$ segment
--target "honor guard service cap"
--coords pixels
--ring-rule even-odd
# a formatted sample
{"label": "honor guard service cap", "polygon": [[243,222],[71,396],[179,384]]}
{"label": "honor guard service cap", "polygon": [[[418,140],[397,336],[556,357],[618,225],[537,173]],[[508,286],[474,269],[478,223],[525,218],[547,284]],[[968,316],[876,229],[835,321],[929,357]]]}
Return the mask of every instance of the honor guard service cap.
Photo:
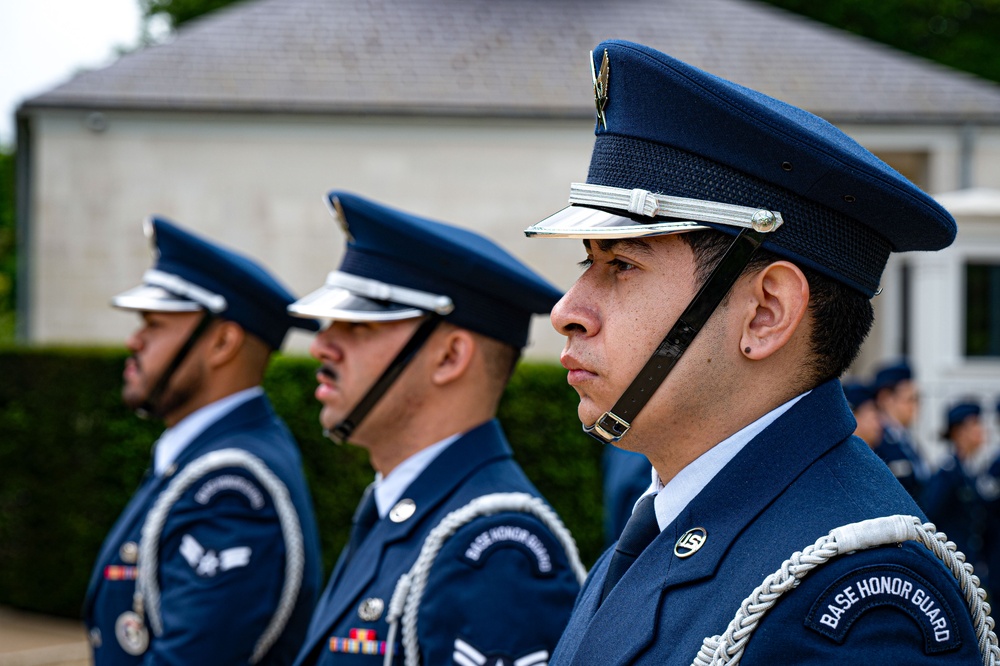
{"label": "honor guard service cap", "polygon": [[981,406],[977,403],[969,401],[963,401],[952,405],[947,409],[945,421],[946,424],[945,429],[946,433],[956,426],[960,424],[968,418],[973,416],[978,417],[981,415]]}
{"label": "honor guard service cap", "polygon": [[875,396],[874,392],[869,385],[857,380],[845,380],[842,385],[845,397],[852,411],[855,411],[867,402],[874,400]]}
{"label": "honor guard service cap", "polygon": [[906,361],[896,361],[881,367],[875,372],[873,383],[873,388],[875,392],[885,389],[893,389],[902,382],[913,379],[913,373],[911,368]]}
{"label": "honor guard service cap", "polygon": [[590,54],[597,110],[596,138],[586,184],[571,185],[570,206],[526,230],[526,235],[600,239],[656,235],[711,228],[735,235],[745,226],[767,232],[763,247],[777,255],[811,268],[871,296],[875,294],[890,251],[938,250],[953,242],[957,228],[952,216],[935,201],[834,126],[808,112],[710,74],[647,47],[624,41],[605,41]]}
{"label": "honor guard service cap", "polygon": [[204,239],[162,218],[152,217],[144,222],[144,231],[150,242],[155,260],[154,266],[145,272],[142,284],[114,297],[111,305],[122,309],[155,312],[189,312],[207,310],[222,318],[236,323],[262,340],[274,350],[280,347],[289,328],[294,327],[315,331],[319,329],[318,322],[289,316],[287,306],[295,300],[294,296],[263,268],[251,259]]}
{"label": "honor guard service cap", "polygon": [[339,269],[328,274],[326,284],[288,307],[293,315],[329,320],[381,322],[408,319],[434,312],[455,325],[485,335],[521,349],[526,345],[532,315],[548,313],[562,295],[560,291],[493,242],[473,232],[389,208],[350,193],[333,191],[327,197],[331,211],[347,235],[346,251]]}

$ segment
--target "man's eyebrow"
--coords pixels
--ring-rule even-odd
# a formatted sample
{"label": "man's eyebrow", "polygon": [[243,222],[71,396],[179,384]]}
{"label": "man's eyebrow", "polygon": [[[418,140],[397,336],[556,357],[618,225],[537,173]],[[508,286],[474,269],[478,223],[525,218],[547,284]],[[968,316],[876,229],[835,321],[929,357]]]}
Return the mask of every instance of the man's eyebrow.
{"label": "man's eyebrow", "polygon": [[591,251],[591,242],[595,243],[599,251],[607,253],[622,249],[640,254],[647,255],[652,254],[652,249],[648,241],[642,238],[626,238],[622,239],[583,239],[584,248],[589,252]]}

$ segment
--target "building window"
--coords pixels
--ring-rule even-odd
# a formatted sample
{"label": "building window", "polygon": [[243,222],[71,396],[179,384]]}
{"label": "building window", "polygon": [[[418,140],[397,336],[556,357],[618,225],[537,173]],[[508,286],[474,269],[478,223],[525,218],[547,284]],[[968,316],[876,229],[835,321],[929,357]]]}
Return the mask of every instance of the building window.
{"label": "building window", "polygon": [[965,270],[966,288],[966,298],[965,355],[972,357],[1000,357],[1000,263],[968,263]]}

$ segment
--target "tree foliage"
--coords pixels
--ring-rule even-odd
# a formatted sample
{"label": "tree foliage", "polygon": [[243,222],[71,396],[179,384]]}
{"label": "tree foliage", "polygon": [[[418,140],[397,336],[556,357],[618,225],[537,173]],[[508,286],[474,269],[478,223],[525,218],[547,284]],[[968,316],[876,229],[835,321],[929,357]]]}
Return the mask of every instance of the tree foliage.
{"label": "tree foliage", "polygon": [[176,28],[193,19],[234,3],[239,0],[138,0],[146,22],[154,16],[162,15],[167,17],[172,28]]}
{"label": "tree foliage", "polygon": [[1000,0],[828,0],[822,3],[811,0],[761,0],[774,5],[922,57],[996,81],[1000,81]]}
{"label": "tree foliage", "polygon": [[15,154],[0,148],[0,342],[13,340],[15,316],[16,239],[15,206]]}

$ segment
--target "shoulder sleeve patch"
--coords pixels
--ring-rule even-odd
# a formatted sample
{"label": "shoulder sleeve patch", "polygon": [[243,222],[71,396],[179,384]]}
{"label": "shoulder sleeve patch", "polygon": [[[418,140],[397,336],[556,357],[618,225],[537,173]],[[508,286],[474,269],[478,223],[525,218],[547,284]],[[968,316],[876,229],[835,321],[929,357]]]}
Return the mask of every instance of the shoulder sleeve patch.
{"label": "shoulder sleeve patch", "polygon": [[533,559],[536,575],[550,575],[553,571],[553,565],[549,549],[545,541],[537,535],[533,528],[518,524],[510,523],[508,524],[494,524],[476,533],[472,540],[467,543],[463,552],[462,559],[474,567],[482,567],[491,555],[498,549],[513,547],[520,549]]}
{"label": "shoulder sleeve patch", "polygon": [[206,506],[218,493],[227,491],[241,494],[246,497],[251,507],[255,510],[262,509],[265,503],[263,493],[255,484],[245,477],[237,474],[224,474],[207,479],[195,493],[195,501]]}
{"label": "shoulder sleeve patch", "polygon": [[851,627],[866,611],[879,607],[891,607],[910,616],[920,629],[924,639],[924,650],[927,655],[954,650],[961,646],[961,639],[955,625],[954,614],[941,593],[932,585],[909,568],[897,565],[875,565],[857,569],[848,573],[826,588],[813,604],[805,620],[806,626],[840,644],[844,643]]}

